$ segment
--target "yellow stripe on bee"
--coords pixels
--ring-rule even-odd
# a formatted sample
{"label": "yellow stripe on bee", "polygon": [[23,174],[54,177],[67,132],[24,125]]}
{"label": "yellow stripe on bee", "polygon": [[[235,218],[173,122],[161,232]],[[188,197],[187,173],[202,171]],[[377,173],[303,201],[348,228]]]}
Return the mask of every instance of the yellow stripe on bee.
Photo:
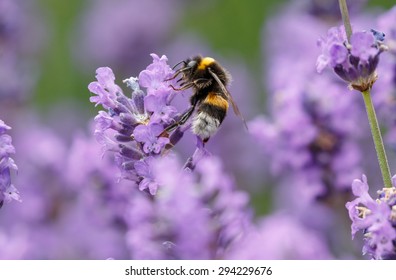
{"label": "yellow stripe on bee", "polygon": [[199,70],[203,70],[207,68],[208,66],[214,62],[216,61],[212,58],[210,57],[206,57],[202,59],[199,64],[198,67]]}
{"label": "yellow stripe on bee", "polygon": [[229,105],[227,100],[221,96],[211,91],[205,99],[203,103],[209,104],[215,106],[228,110]]}

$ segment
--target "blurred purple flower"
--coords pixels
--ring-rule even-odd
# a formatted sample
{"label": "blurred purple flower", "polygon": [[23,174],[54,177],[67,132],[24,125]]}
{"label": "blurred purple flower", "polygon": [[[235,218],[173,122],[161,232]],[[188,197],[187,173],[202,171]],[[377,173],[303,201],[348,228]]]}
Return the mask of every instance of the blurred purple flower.
{"label": "blurred purple flower", "polygon": [[318,45],[321,49],[322,53],[317,60],[317,71],[320,73],[328,66],[333,69],[338,76],[349,83],[350,88],[362,91],[370,90],[377,78],[376,70],[379,60],[379,56],[386,48],[375,34],[379,31],[368,32],[362,31],[355,32],[351,35],[350,42],[347,42],[344,27],[333,27],[328,30],[326,37],[323,37],[318,40]]}
{"label": "blurred purple flower", "polygon": [[143,190],[147,189],[152,195],[156,194],[158,187],[158,182],[156,182],[155,178],[152,173],[152,165],[154,161],[155,161],[153,157],[148,157],[143,160],[144,161],[139,161],[135,162],[134,167],[138,176],[142,178],[139,184],[139,190]]}
{"label": "blurred purple flower", "polygon": [[386,44],[389,48],[390,52],[396,55],[396,27],[393,23],[395,22],[396,18],[396,6],[395,6],[388,11],[378,17],[378,28],[385,34],[386,38]]}
{"label": "blurred purple flower", "polygon": [[37,71],[35,63],[37,54],[42,47],[44,40],[44,36],[42,19],[37,12],[37,1],[5,0],[0,0],[0,95],[0,99],[5,103],[4,101],[19,102],[31,95],[32,88],[37,78]]}
{"label": "blurred purple flower", "polygon": [[25,233],[19,227],[19,231],[18,229],[11,232],[6,232],[0,229],[0,245],[2,249],[0,252],[0,260],[16,260],[24,257],[29,247],[29,241]]}
{"label": "blurred purple flower", "polygon": [[[314,232],[315,236],[320,239],[324,246],[329,246],[334,257],[344,257],[349,254],[345,248],[332,245],[349,242],[348,231],[338,226],[343,219],[337,210],[339,201],[345,201],[347,195],[350,191],[350,182],[361,173],[362,159],[361,142],[366,126],[357,125],[365,114],[358,101],[359,96],[352,94],[328,72],[320,76],[316,74],[315,61],[321,52],[315,45],[316,39],[328,29],[328,17],[311,13],[307,10],[295,9],[298,3],[294,3],[278,14],[268,22],[262,36],[263,48],[263,56],[269,57],[265,66],[270,69],[264,78],[264,86],[269,90],[268,107],[269,114],[257,116],[249,122],[249,131],[255,142],[255,146],[265,153],[265,157],[276,180],[271,202],[273,208],[287,209],[291,220],[305,230]],[[343,53],[339,51],[335,59],[342,61]],[[290,38],[293,38],[293,48],[290,47]],[[310,26],[310,32],[306,32],[306,26]],[[334,33],[335,41],[340,34]],[[332,256],[328,253],[325,259]],[[305,258],[317,258],[314,256]]]}
{"label": "blurred purple flower", "polygon": [[242,259],[246,260],[255,259],[294,260],[308,260],[331,259],[332,255],[324,239],[315,231],[307,228],[290,215],[282,213],[275,213],[267,217],[260,220],[256,228],[251,228],[239,242],[235,243],[235,247],[227,257],[231,259]]}
{"label": "blurred purple flower", "polygon": [[379,16],[377,21],[378,29],[384,32],[385,36],[384,42],[390,51],[383,54],[384,57],[378,67],[378,72],[381,77],[378,81],[372,95],[375,106],[379,116],[381,119],[381,123],[385,125],[387,129],[386,141],[394,151],[396,148],[395,136],[396,132],[396,98],[395,94],[396,82],[396,28],[393,23],[396,19],[396,6]]}
{"label": "blurred purple flower", "polygon": [[[285,89],[275,96],[272,119],[260,116],[249,122],[250,132],[262,149],[271,159],[270,164],[272,173],[282,179],[305,176],[308,178],[306,188],[312,185],[311,200],[322,198],[337,192],[341,193],[349,189],[350,181],[361,172],[359,165],[361,154],[357,141],[362,133],[356,125],[360,116],[360,109],[353,105],[355,99],[354,95],[345,95],[341,87],[325,77],[311,79],[306,84],[306,88],[292,95],[292,89]],[[323,96],[323,89],[327,90]],[[321,186],[316,189],[312,186]]]}
{"label": "blurred purple flower", "polygon": [[382,42],[384,37],[375,35],[380,33],[372,29],[371,33],[363,32],[357,32],[352,34],[351,39],[351,48],[350,52],[352,56],[359,58],[362,63],[368,63],[370,58],[375,57],[378,53],[378,49],[374,46],[376,46],[376,41]]}
{"label": "blurred purple flower", "polygon": [[18,190],[14,186],[11,182],[11,169],[16,170],[18,169],[14,161],[11,157],[15,154],[15,149],[12,143],[12,139],[6,132],[12,128],[8,126],[0,119],[0,209],[3,205],[5,201],[7,203],[12,200],[21,201]]}
{"label": "blurred purple flower", "polygon": [[130,258],[125,239],[126,227],[122,218],[128,203],[129,195],[136,187],[129,181],[116,182],[117,167],[109,157],[101,158],[100,151],[101,147],[92,137],[88,138],[80,133],[74,136],[70,147],[66,146],[64,139],[49,129],[29,122],[23,129],[16,129],[14,138],[18,147],[17,160],[22,162],[19,166],[20,172],[16,181],[24,194],[24,203],[19,206],[13,204],[2,210],[7,211],[0,218],[0,243],[8,242],[0,254],[0,259],[105,259],[111,257],[118,259]]}
{"label": "blurred purple flower", "polygon": [[153,158],[152,176],[162,187],[153,199],[144,193],[137,193],[133,195],[129,211],[125,212],[129,230],[127,235],[129,247],[134,259],[215,259],[224,258],[232,244],[241,237],[250,225],[250,213],[247,207],[247,194],[236,190],[233,180],[222,170],[221,162],[216,157],[208,157],[200,161],[197,165],[194,173],[187,169],[183,169],[176,157]]}
{"label": "blurred purple flower", "polygon": [[362,175],[362,180],[357,179],[353,181],[352,186],[353,194],[358,198],[346,204],[349,214],[349,216],[352,221],[351,230],[353,239],[359,230],[363,230],[365,243],[363,249],[363,255],[367,254],[375,259],[396,259],[396,206],[396,189],[395,187],[396,179],[395,175],[392,179],[393,188],[384,188],[378,191],[378,199],[374,200],[368,192],[369,188],[366,176]]}

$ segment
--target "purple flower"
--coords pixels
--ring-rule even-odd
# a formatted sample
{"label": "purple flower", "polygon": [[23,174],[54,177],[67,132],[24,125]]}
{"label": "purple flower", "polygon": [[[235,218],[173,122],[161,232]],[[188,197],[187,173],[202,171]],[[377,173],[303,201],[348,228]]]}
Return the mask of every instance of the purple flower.
{"label": "purple flower", "polygon": [[[352,222],[351,229],[353,239],[359,230],[363,230],[365,243],[363,249],[363,254],[367,254],[375,259],[394,259],[396,256],[396,217],[396,187],[384,188],[378,192],[378,197],[375,201],[368,192],[369,188],[366,177],[364,174],[361,181],[357,179],[353,181],[352,188],[353,193],[357,198],[350,202],[346,203],[346,207],[348,210],[349,216]],[[396,178],[395,175],[391,180],[395,187]]]}
{"label": "purple flower", "polygon": [[161,122],[161,121],[165,123],[170,123],[173,121],[176,114],[177,110],[176,108],[167,104],[167,100],[169,95],[167,92],[162,93],[164,94],[150,95],[146,96],[144,99],[144,105],[148,112],[152,112],[151,121],[153,123]]}
{"label": "purple flower", "polygon": [[19,152],[15,155],[20,171],[15,181],[24,197],[24,204],[11,204],[1,211],[6,211],[0,218],[0,242],[3,249],[0,253],[0,259],[106,259],[110,257],[118,259],[126,259],[130,257],[126,244],[126,228],[123,218],[132,191],[137,188],[134,184],[127,180],[117,181],[116,175],[119,170],[110,156],[101,157],[100,153],[101,145],[92,137],[87,137],[80,132],[73,136],[69,147],[65,142],[65,138],[42,126],[30,122],[28,117],[25,121],[26,126],[21,129],[16,128],[13,139]]}
{"label": "purple flower", "polygon": [[[177,128],[171,132],[164,131],[165,127],[176,121],[181,114],[170,104],[176,93],[171,86],[175,81],[166,81],[174,72],[167,63],[167,56],[159,56],[155,54],[151,54],[153,62],[139,74],[139,78],[133,78],[125,79],[124,82],[132,91],[131,97],[126,96],[120,87],[115,84],[115,76],[110,68],[102,67],[97,69],[97,81],[89,84],[88,88],[94,95],[89,100],[97,105],[101,105],[107,111],[100,111],[95,118],[96,127],[95,134],[98,142],[102,144],[104,151],[110,151],[115,153],[115,159],[121,171],[122,178],[128,179],[136,183],[140,190],[146,190],[152,194],[156,193],[158,184],[153,179],[151,175],[151,162],[154,157],[161,157],[182,138],[185,130],[190,127],[188,123],[182,127]],[[195,155],[195,161],[193,165],[198,161]],[[196,149],[202,152],[205,149]]]}
{"label": "purple flower", "polygon": [[159,136],[164,129],[162,125],[154,123],[155,124],[144,125],[140,125],[135,128],[133,132],[134,139],[139,142],[143,143],[143,151],[147,154],[153,153],[158,154],[165,146],[165,145],[169,143],[169,138]]}
{"label": "purple flower", "polygon": [[357,32],[352,34],[351,37],[351,43],[352,47],[350,51],[351,55],[355,57],[358,57],[362,63],[368,63],[369,59],[376,56],[378,52],[378,48],[376,46],[376,41],[379,40],[375,37],[375,33],[373,31],[369,33],[365,32]]}
{"label": "purple flower", "polygon": [[[38,77],[34,58],[38,53],[45,41],[42,21],[43,17],[36,13],[37,7],[37,1],[0,0],[0,47],[1,51],[0,60],[0,99],[3,101],[20,102],[25,100],[32,93],[32,89]],[[0,109],[5,111],[5,107]]]}
{"label": "purple flower", "polygon": [[332,255],[323,238],[316,232],[307,228],[292,216],[281,212],[275,213],[259,221],[258,226],[251,228],[240,241],[236,243],[228,258],[233,259],[242,259],[246,260],[253,259],[297,260],[327,259],[331,259]]}
{"label": "purple flower", "polygon": [[155,160],[153,157],[148,157],[143,160],[135,162],[134,167],[136,171],[136,174],[142,178],[141,182],[139,184],[139,190],[146,190],[146,189],[151,193],[149,194],[155,195],[157,191],[159,185],[152,173],[153,173],[152,169],[152,165]]}
{"label": "purple flower", "polygon": [[28,238],[27,234],[23,232],[24,231],[20,229],[12,232],[7,232],[3,230],[0,231],[0,245],[2,249],[0,252],[0,260],[14,260],[23,259],[27,252],[29,247],[29,243],[31,242]]}
{"label": "purple flower", "polygon": [[176,157],[171,156],[163,158],[152,158],[150,172],[146,177],[151,178],[161,186],[154,199],[142,192],[133,195],[130,207],[126,214],[125,218],[128,224],[128,244],[134,259],[215,259],[224,258],[233,244],[243,236],[244,232],[250,225],[250,213],[247,207],[247,195],[243,192],[237,191],[232,179],[223,172],[221,162],[216,157],[208,157],[199,162],[196,167],[196,174],[184,168]]}
{"label": "purple flower", "polygon": [[386,125],[387,135],[386,140],[394,151],[395,148],[396,118],[395,110],[396,111],[395,93],[396,81],[396,28],[394,24],[396,17],[396,6],[378,17],[377,21],[379,29],[385,33],[385,38],[384,42],[388,48],[389,52],[384,53],[384,58],[378,67],[378,72],[381,76],[377,83],[372,95],[376,109],[381,119],[381,123]]}
{"label": "purple flower", "polygon": [[153,62],[144,70],[139,74],[139,83],[141,87],[147,88],[147,94],[149,95],[153,94],[155,95],[159,92],[166,91],[169,95],[173,90],[170,88],[168,83],[164,83],[164,80],[171,77],[174,72],[167,63],[168,60],[166,56],[160,57],[152,53]]}
{"label": "purple flower", "polygon": [[3,206],[4,202],[9,202],[12,200],[21,201],[18,190],[11,184],[11,169],[17,170],[17,167],[13,159],[10,157],[15,154],[15,149],[12,144],[12,140],[10,136],[6,132],[12,128],[8,126],[0,119],[0,208]]}
{"label": "purple flower", "polygon": [[[284,180],[297,177],[306,177],[306,189],[312,187],[310,201],[336,193],[341,193],[348,189],[351,180],[361,171],[359,165],[361,154],[357,141],[361,134],[359,128],[355,125],[361,115],[360,109],[353,107],[355,97],[351,95],[345,95],[338,84],[334,84],[332,80],[322,77],[312,79],[308,82],[302,82],[293,89],[287,87],[277,94],[273,107],[274,114],[270,117],[258,117],[249,123],[249,131],[265,154],[269,157],[272,174]],[[322,95],[324,88],[328,94]],[[302,90],[296,92],[296,88]]]}
{"label": "purple flower", "polygon": [[[320,52],[313,42],[327,30],[328,18],[296,9],[297,4],[286,7],[284,12],[274,17],[268,24],[262,40],[264,55],[269,58],[268,65],[271,70],[263,80],[270,94],[267,104],[269,106],[267,115],[258,116],[249,122],[249,131],[257,148],[264,152],[264,156],[270,168],[269,173],[275,180],[271,207],[286,209],[290,212],[290,220],[296,220],[299,227],[311,232],[320,240],[323,248],[330,244],[338,244],[348,238],[349,232],[341,230],[333,231],[337,226],[339,216],[334,201],[342,201],[350,190],[350,182],[361,173],[362,155],[360,144],[365,127],[355,125],[364,117],[364,111],[356,105],[358,96],[348,93],[341,83],[334,82],[334,78],[327,72],[320,76],[315,74],[315,61]],[[329,31],[329,41],[333,42],[332,47],[323,45],[324,51],[317,66],[324,67],[331,64],[346,63],[348,51],[343,44],[345,36],[339,29]],[[334,256],[339,257],[346,252],[334,246]],[[296,256],[281,256],[277,258],[299,258]],[[290,49],[290,38],[293,38],[293,47]],[[306,32],[306,26],[310,26],[310,32]],[[331,256],[328,252],[324,259]],[[260,254],[255,255],[260,259]],[[317,258],[314,256],[305,258]]]}
{"label": "purple flower", "polygon": [[344,80],[348,82],[350,87],[362,92],[370,89],[377,78],[376,70],[379,60],[379,55],[386,49],[382,43],[375,34],[378,34],[378,31],[368,32],[363,31],[355,32],[351,35],[350,42],[347,42],[345,32],[343,27],[334,27],[328,30],[327,36],[319,39],[318,44],[322,51],[317,60],[317,71],[320,73],[328,66],[334,70],[336,74]]}
{"label": "purple flower", "polygon": [[380,16],[379,15],[378,22],[378,27],[379,27],[381,31],[383,31],[386,37],[386,44],[389,48],[390,52],[396,55],[396,28],[394,24],[393,23],[395,22],[396,18],[396,6],[394,6],[394,7]]}
{"label": "purple flower", "polygon": [[121,88],[114,83],[115,77],[112,70],[108,67],[101,67],[97,69],[96,74],[97,82],[93,82],[89,84],[88,88],[91,92],[97,94],[89,98],[92,103],[96,103],[95,106],[101,104],[106,110],[115,106],[117,95],[117,93],[121,92]]}
{"label": "purple flower", "polygon": [[322,38],[318,40],[318,46],[322,49],[322,54],[318,57],[317,64],[317,70],[320,74],[329,64],[333,68],[339,64],[347,63],[348,54],[348,50],[343,43],[346,41],[346,35],[344,29],[340,27],[334,27],[329,29],[326,38]]}

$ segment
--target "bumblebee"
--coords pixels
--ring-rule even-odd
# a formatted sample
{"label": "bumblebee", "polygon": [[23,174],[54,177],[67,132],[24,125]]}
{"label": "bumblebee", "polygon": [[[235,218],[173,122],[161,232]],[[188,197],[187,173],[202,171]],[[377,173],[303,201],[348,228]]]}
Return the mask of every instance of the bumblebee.
{"label": "bumblebee", "polygon": [[192,88],[193,93],[190,99],[191,107],[184,112],[176,122],[164,129],[168,133],[184,123],[194,114],[191,127],[194,134],[198,135],[202,139],[205,144],[211,136],[215,134],[225,118],[230,102],[236,115],[242,119],[246,127],[246,123],[226,86],[231,82],[231,76],[226,69],[221,66],[217,61],[210,57],[203,57],[199,55],[176,64],[174,68],[181,64],[181,66],[168,81],[176,78],[180,75],[182,76],[176,81],[181,84],[179,89],[171,86],[175,91],[180,91]]}

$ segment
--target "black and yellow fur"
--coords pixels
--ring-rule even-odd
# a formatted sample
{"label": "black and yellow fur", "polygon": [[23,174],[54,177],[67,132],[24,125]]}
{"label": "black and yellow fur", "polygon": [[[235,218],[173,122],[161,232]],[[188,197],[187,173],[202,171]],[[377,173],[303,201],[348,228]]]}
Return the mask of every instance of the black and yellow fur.
{"label": "black and yellow fur", "polygon": [[180,88],[173,88],[176,90],[184,90],[189,88],[193,88],[193,93],[190,99],[191,106],[180,118],[177,122],[166,128],[167,131],[171,131],[176,127],[185,123],[191,116],[195,112],[192,122],[192,132],[200,137],[206,143],[212,135],[216,132],[226,116],[230,101],[236,114],[242,117],[229,92],[226,87],[231,82],[231,76],[217,61],[209,57],[196,56],[181,62],[183,65],[175,73],[171,80],[181,75],[181,77],[178,81],[180,84]]}

